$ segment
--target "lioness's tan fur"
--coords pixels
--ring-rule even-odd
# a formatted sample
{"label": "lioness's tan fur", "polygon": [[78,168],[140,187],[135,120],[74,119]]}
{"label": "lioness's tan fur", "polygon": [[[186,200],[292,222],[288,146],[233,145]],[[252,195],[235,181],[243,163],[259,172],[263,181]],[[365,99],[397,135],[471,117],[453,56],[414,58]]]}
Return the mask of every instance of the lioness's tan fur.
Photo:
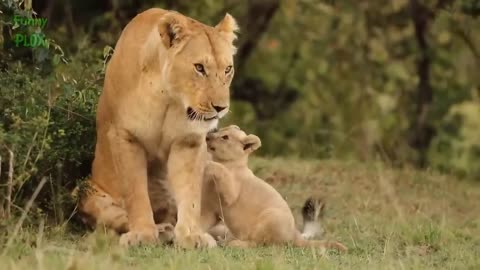
{"label": "lioness's tan fur", "polygon": [[[175,12],[154,8],[139,14],[125,27],[117,43],[112,57],[107,67],[103,91],[99,101],[96,120],[97,140],[90,184],[95,191],[80,199],[80,211],[94,223],[109,227],[120,232],[128,231],[120,237],[121,244],[128,245],[155,241],[158,237],[157,223],[177,221],[175,228],[175,238],[178,245],[188,247],[211,245],[211,239],[199,227],[201,183],[207,154],[205,140],[206,133],[217,125],[218,120],[228,112],[229,102],[229,88],[233,75],[233,56],[235,49],[232,44],[237,27],[234,19],[228,14],[217,26],[211,27]],[[155,182],[168,180],[169,191],[165,189],[155,190]],[[164,208],[170,209],[169,202],[174,198],[178,213],[164,212]],[[160,220],[154,220],[154,213],[162,213]]]}
{"label": "lioness's tan fur", "polygon": [[206,181],[213,178],[214,190],[220,194],[218,198],[212,194],[212,190],[204,190],[204,204],[202,208],[202,221],[208,227],[215,223],[213,218],[217,212],[223,219],[229,230],[230,235],[227,241],[229,246],[252,247],[262,244],[285,244],[290,243],[296,246],[304,247],[308,246],[328,248],[336,248],[342,250],[348,249],[340,243],[335,241],[328,241],[306,240],[296,228],[293,215],[287,203],[277,191],[267,183],[253,174],[248,167],[248,155],[261,146],[261,140],[253,134],[248,135],[236,126],[229,126],[207,136],[208,149],[213,159],[206,168]]}

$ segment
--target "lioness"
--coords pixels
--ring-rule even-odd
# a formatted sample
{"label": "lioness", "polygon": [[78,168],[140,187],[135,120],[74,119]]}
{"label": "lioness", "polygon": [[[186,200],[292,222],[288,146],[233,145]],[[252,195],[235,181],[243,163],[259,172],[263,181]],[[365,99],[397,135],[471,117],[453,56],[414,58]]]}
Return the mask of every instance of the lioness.
{"label": "lioness", "polygon": [[[218,199],[211,195],[206,195],[203,199],[212,198],[202,205],[202,223],[208,227],[215,222],[214,218],[216,213],[222,217],[230,233],[227,240],[227,245],[241,247],[254,247],[260,244],[284,244],[289,243],[301,247],[312,247],[335,248],[346,252],[347,248],[339,242],[331,241],[306,240],[296,228],[293,215],[287,203],[275,189],[260,178],[256,177],[248,167],[248,158],[250,154],[261,146],[261,141],[257,136],[252,134],[248,135],[237,126],[232,125],[207,135],[207,144],[213,160],[207,165],[205,173],[206,181],[213,178],[214,189],[220,194]],[[303,211],[306,216],[306,224],[313,221],[318,214],[314,211],[322,211],[322,205],[312,205],[318,209],[308,209],[308,205]],[[209,183],[204,183],[206,189]],[[203,190],[211,194],[212,191]]]}
{"label": "lioness", "polygon": [[[218,121],[229,111],[229,88],[234,74],[233,61],[235,32],[238,28],[234,18],[228,14],[213,28],[173,11],[152,8],[136,16],[124,29],[116,45],[115,50],[106,70],[104,88],[99,100],[96,119],[97,139],[90,183],[95,192],[81,198],[79,208],[94,223],[103,225],[124,233],[120,238],[120,244],[129,245],[154,241],[159,238],[156,223],[163,223],[166,218],[163,214],[161,220],[155,220],[153,212],[162,212],[163,201],[151,202],[149,195],[155,187],[155,182],[168,180],[172,196],[179,212],[174,213],[178,218],[174,231],[177,244],[182,247],[201,247],[211,244],[211,239],[199,227],[202,178],[207,154],[205,139],[206,133],[217,126]],[[165,194],[165,201],[169,199],[167,190]]]}

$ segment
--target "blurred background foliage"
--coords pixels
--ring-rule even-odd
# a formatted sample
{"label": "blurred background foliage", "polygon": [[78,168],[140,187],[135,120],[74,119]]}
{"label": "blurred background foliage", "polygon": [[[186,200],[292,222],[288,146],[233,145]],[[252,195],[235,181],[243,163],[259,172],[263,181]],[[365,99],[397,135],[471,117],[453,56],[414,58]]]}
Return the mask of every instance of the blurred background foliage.
{"label": "blurred background foliage", "polygon": [[[213,26],[228,12],[236,18],[241,28],[235,65],[236,73],[232,87],[232,111],[221,124],[234,123],[262,138],[261,154],[268,156],[288,156],[323,159],[381,160],[394,166],[414,166],[440,170],[480,181],[480,0],[395,0],[387,1],[323,0],[123,0],[62,0],[1,0],[0,75],[0,190],[0,216],[10,215],[9,211],[27,199],[40,180],[45,177],[50,181],[36,209],[48,210],[57,223],[64,221],[63,205],[75,183],[89,175],[95,139],[94,119],[97,99],[102,88],[105,65],[124,26],[138,13],[150,7],[173,9]],[[17,48],[12,41],[14,34],[21,33],[44,33],[49,41],[49,48]],[[14,14],[49,19],[45,29],[15,25],[12,18]]]}

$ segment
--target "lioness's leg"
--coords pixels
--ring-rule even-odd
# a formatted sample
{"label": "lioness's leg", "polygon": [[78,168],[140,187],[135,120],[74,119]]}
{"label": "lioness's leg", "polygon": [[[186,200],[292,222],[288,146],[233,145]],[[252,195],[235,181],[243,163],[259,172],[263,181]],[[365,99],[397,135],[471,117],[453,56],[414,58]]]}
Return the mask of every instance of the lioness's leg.
{"label": "lioness's leg", "polygon": [[167,164],[168,180],[170,181],[173,194],[177,203],[178,219],[175,228],[175,240],[178,245],[185,248],[200,247],[207,247],[212,245],[211,241],[212,237],[207,233],[203,232],[200,225],[201,203],[201,197],[204,167],[207,156],[205,138],[196,134],[192,134],[179,139],[172,144]]}
{"label": "lioness's leg", "polygon": [[214,185],[219,196],[224,206],[229,206],[238,199],[239,193],[239,189],[234,180],[232,175],[227,168],[223,165],[217,162],[209,161],[205,168],[205,177],[207,181],[214,181]]}
{"label": "lioness's leg", "polygon": [[166,179],[162,179],[156,176],[149,175],[148,186],[148,191],[152,209],[153,213],[154,220],[157,225],[159,233],[159,241],[168,244],[173,243],[174,237],[174,227],[176,223],[176,216],[177,214],[175,202],[168,189]]}
{"label": "lioness's leg", "polygon": [[108,137],[113,158],[116,176],[120,179],[119,183],[128,216],[129,232],[121,236],[120,241],[121,245],[134,245],[139,243],[152,242],[158,238],[158,232],[154,222],[153,215],[148,194],[147,179],[147,165],[145,152],[142,147],[131,134],[123,130],[109,130]]}

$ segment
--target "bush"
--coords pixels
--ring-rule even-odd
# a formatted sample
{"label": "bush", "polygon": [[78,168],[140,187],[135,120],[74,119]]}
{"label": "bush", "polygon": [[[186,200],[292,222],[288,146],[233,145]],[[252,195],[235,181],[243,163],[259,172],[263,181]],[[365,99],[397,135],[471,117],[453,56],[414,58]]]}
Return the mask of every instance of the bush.
{"label": "bush", "polygon": [[[46,177],[49,182],[43,189],[35,203],[42,209],[54,214],[58,222],[63,222],[63,204],[69,199],[68,195],[77,180],[87,176],[90,172],[90,165],[92,160],[95,132],[95,110],[103,78],[104,64],[100,50],[90,49],[87,43],[79,44],[80,53],[67,60],[64,56],[62,49],[51,39],[47,48],[12,48],[10,40],[3,40],[2,67],[0,74],[0,154],[2,161],[0,179],[0,215],[7,211],[6,198],[9,178],[8,173],[12,171],[12,198],[13,206],[22,206],[29,198],[41,179]],[[12,36],[12,32],[19,31],[26,33],[38,32],[42,29],[31,27],[19,28],[11,23],[13,14],[21,14],[25,16],[32,16],[32,11],[20,8],[15,1],[2,2],[3,36]],[[13,153],[13,168],[9,167],[10,153]]]}

